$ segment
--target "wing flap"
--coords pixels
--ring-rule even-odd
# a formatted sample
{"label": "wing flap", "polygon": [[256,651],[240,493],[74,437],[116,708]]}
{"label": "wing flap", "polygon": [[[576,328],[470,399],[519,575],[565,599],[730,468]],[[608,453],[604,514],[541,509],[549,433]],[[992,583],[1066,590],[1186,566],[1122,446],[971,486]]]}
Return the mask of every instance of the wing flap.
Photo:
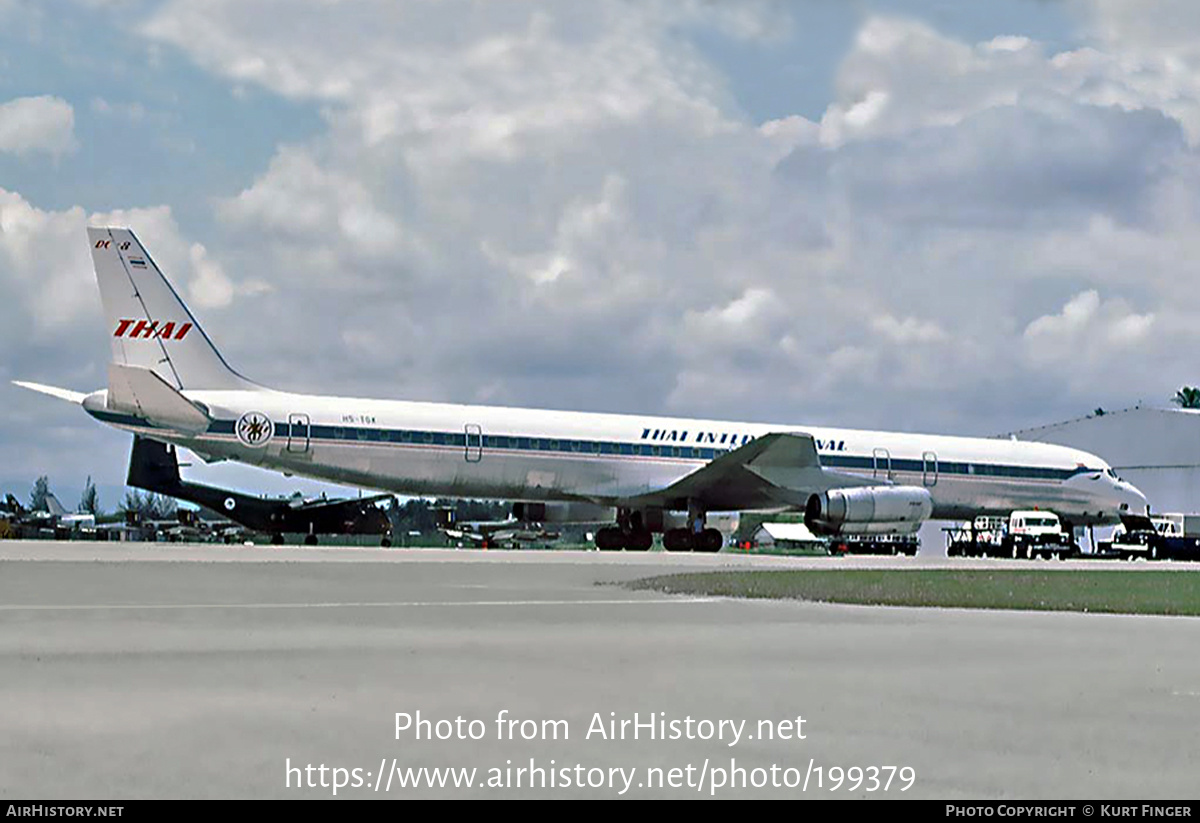
{"label": "wing flap", "polygon": [[386,499],[395,498],[391,493],[383,493],[364,497],[336,499],[331,500],[318,498],[304,500],[291,507],[297,510],[306,510],[328,508],[339,506],[358,507],[379,502]]}

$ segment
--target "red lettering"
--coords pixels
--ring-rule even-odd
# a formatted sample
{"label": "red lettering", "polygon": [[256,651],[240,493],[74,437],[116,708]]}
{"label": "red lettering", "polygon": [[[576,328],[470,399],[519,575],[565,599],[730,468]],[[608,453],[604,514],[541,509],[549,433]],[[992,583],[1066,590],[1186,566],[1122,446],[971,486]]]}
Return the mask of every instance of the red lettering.
{"label": "red lettering", "polygon": [[146,338],[152,337],[157,326],[157,321],[153,321],[149,323],[145,320],[140,320],[130,334],[131,338],[141,337]]}
{"label": "red lettering", "polygon": [[126,319],[120,319],[113,335],[115,337],[127,336],[131,338],[177,340],[183,340],[194,325],[189,322],[178,325],[173,321],[166,322],[160,329],[158,321]]}

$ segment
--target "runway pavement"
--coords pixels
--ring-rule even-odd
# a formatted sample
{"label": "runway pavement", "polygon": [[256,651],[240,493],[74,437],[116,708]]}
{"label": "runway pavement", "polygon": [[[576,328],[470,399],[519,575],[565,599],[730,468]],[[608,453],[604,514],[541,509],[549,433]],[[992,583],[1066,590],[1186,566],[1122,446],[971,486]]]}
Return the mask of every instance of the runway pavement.
{"label": "runway pavement", "polygon": [[[811,558],[479,551],[188,547],[161,545],[0,543],[0,793],[10,798],[331,797],[336,777],[340,797],[688,797],[1187,798],[1197,796],[1200,619],[899,609],[671,597],[601,584],[675,570],[743,566],[1018,566],[1020,562],[897,558]],[[473,768],[472,787],[429,788],[422,767]],[[831,790],[829,767],[868,768],[856,791]],[[1080,563],[1090,568],[1199,570],[1185,564]],[[871,772],[872,767],[911,767],[916,778],[906,793],[901,773]],[[639,739],[611,739],[637,713]],[[415,739],[419,711],[426,737],[448,732],[450,739]],[[397,712],[411,719],[397,740]]]}

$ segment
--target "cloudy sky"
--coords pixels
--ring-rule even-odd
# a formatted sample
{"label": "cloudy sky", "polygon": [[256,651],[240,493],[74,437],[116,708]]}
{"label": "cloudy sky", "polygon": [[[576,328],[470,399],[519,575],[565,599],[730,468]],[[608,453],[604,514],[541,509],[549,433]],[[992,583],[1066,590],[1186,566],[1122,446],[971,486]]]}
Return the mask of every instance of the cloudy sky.
{"label": "cloudy sky", "polygon": [[[114,506],[124,474],[129,440],[56,401],[6,385],[16,377],[87,391],[103,386],[108,348],[83,230],[88,221],[130,224],[180,288],[229,361],[256,380],[283,389],[399,398],[988,434],[1139,402],[1164,403],[1181,383],[1199,383],[1200,123],[1200,2],[1093,0],[762,0],[590,0],[586,3],[491,0],[0,0],[0,394],[0,488],[26,496],[34,475],[47,472],[69,506],[90,473]],[[206,467],[192,476],[276,492],[297,485],[255,470]]]}

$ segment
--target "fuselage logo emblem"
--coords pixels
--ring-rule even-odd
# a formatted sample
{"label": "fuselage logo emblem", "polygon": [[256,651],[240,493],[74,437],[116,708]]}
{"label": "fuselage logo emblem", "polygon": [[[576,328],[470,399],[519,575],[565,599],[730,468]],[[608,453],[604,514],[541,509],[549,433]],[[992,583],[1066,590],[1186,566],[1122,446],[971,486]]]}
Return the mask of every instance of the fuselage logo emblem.
{"label": "fuselage logo emblem", "polygon": [[236,421],[235,432],[240,442],[249,447],[253,448],[263,446],[270,440],[274,433],[273,423],[269,417],[261,412],[252,411],[244,414]]}

